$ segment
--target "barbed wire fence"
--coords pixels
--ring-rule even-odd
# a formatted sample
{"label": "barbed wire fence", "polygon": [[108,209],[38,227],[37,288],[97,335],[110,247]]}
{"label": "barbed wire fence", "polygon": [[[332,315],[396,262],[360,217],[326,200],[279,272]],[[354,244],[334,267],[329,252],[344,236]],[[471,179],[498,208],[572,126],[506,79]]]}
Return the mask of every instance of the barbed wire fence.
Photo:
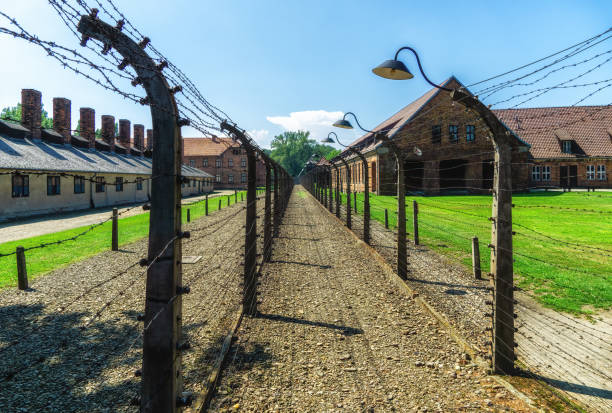
{"label": "barbed wire fence", "polygon": [[[111,360],[117,352],[130,355],[142,345],[143,364],[129,380],[130,394],[120,394],[121,404],[139,404],[141,411],[180,411],[194,400],[193,395],[184,391],[183,357],[190,347],[182,328],[184,313],[199,309],[190,319],[195,322],[206,322],[216,317],[220,326],[227,324],[224,320],[236,310],[245,315],[256,315],[258,273],[272,252],[273,240],[291,191],[292,181],[282,167],[267,157],[261,148],[223,111],[208,101],[189,77],[170,61],[123,15],[111,0],[49,0],[48,2],[82,46],[80,51],[38,37],[25,29],[15,18],[0,11],[0,19],[6,22],[0,33],[24,40],[42,49],[65,68],[126,99],[151,108],[153,119],[153,172],[149,178],[151,182],[150,221],[148,255],[94,284],[60,305],[57,312],[44,317],[25,334],[16,334],[0,349],[1,353],[24,356],[3,366],[2,383],[8,385],[19,385],[21,378],[44,368],[57,356],[74,350],[71,333],[62,338],[51,352],[39,355],[33,360],[27,357],[28,349],[19,350],[27,338],[40,337],[43,342],[52,340],[43,331],[63,317],[69,309],[92,313],[78,328],[82,333],[99,328],[107,319],[110,309],[124,302],[146,284],[145,310],[123,332],[123,337],[97,359],[91,368],[121,364],[120,360]],[[213,216],[193,223],[205,222],[189,231],[183,230],[180,186],[182,182],[180,151],[180,128],[189,125],[207,137],[226,132],[248,152],[248,188],[245,206],[218,220],[211,222]],[[185,267],[183,249],[223,233],[229,235],[224,242],[201,253],[203,266],[191,277],[182,279]],[[89,377],[85,375],[70,381],[37,409],[45,410],[61,406],[61,397],[72,393],[78,381]],[[256,164],[259,160],[266,164],[265,206],[257,211]],[[107,297],[95,308],[79,307],[80,302],[120,281],[121,287],[107,291]],[[245,234],[243,263],[233,261],[229,252],[241,232]],[[106,223],[112,217],[69,239],[33,246],[29,250],[76,240]],[[182,302],[206,290],[206,300],[184,307]],[[211,271],[224,272],[218,284],[210,284],[205,275]],[[257,233],[257,213],[265,214],[261,234]],[[234,304],[238,292],[241,306],[223,306],[228,296]],[[240,271],[243,276],[241,292],[227,286],[238,285]],[[132,383],[134,376],[142,378],[142,384]],[[241,217],[246,219],[244,227],[237,225]],[[15,254],[8,252],[0,257],[6,259]],[[136,86],[143,86],[145,93],[138,93]],[[219,305],[226,309],[219,318]],[[207,378],[194,374],[204,384]],[[134,275],[138,264],[144,268]],[[208,197],[204,201],[208,216]],[[222,348],[210,348],[213,354]],[[192,389],[199,387],[191,380]],[[232,144],[220,141],[228,147]]]}
{"label": "barbed wire fence", "polygon": [[[538,305],[530,294],[517,287],[512,275],[515,271],[524,287],[556,301],[555,287],[563,294],[585,298],[583,303],[607,306],[603,294],[610,282],[609,259],[612,249],[603,244],[547,233],[524,213],[536,209],[562,214],[580,213],[605,218],[612,211],[593,207],[544,205],[529,202],[513,204],[512,193],[566,191],[566,186],[553,180],[532,181],[531,168],[537,164],[514,148],[505,165],[514,173],[507,176],[506,188],[499,181],[500,160],[492,141],[494,132],[470,106],[458,122],[473,125],[476,139],[486,144],[469,147],[457,145],[456,155],[443,157],[433,176],[425,161],[438,159],[426,153],[432,146],[432,124],[445,124],[449,118],[427,119],[449,99],[440,99],[412,116],[407,132],[394,138],[403,155],[399,168],[379,154],[376,161],[378,172],[369,184],[381,194],[392,194],[397,190],[399,169],[406,176],[405,191],[414,204],[405,207],[413,222],[399,221],[397,214],[397,196],[384,202],[368,202],[372,217],[379,222],[367,230],[368,220],[362,218],[365,207],[363,190],[366,177],[361,160],[348,150],[331,160],[331,168],[323,161],[310,167],[301,182],[327,209],[346,220],[354,232],[367,241],[365,234],[372,234],[370,244],[393,263],[390,247],[396,255],[401,245],[399,238],[388,233],[403,225],[410,231],[407,235],[408,284],[433,300],[432,304],[446,315],[470,337],[473,345],[498,373],[526,376],[569,392],[590,410],[607,411],[612,407],[606,395],[612,377],[605,368],[612,360],[609,323],[603,318],[598,326],[567,315],[562,311],[576,312],[569,304],[561,311],[553,311]],[[574,107],[612,86],[605,70],[610,61],[608,50],[612,28],[592,38],[526,66],[506,73],[515,75],[509,80],[496,77],[470,85],[481,87],[473,94],[486,102],[496,97],[498,93],[515,88],[524,90],[494,101],[489,107],[503,104],[516,109],[550,92],[570,89],[583,94],[570,105]],[[580,127],[581,123],[609,118],[609,104],[584,108],[583,116],[569,117],[562,107],[550,108],[544,113],[517,112],[513,124],[517,133],[549,133],[563,128]],[[432,265],[445,266],[444,260],[433,260],[422,248],[423,243],[434,250],[446,250],[443,256],[459,269],[469,268],[487,273],[488,286],[478,279],[466,280],[463,271],[432,271]],[[496,275],[494,268],[498,254],[504,254],[512,261],[509,278]],[[459,297],[442,291],[450,285],[466,285],[474,293]],[[476,200],[434,196],[441,190],[462,194],[481,194]],[[506,243],[495,243],[496,230],[501,226],[507,227]],[[504,203],[510,212],[504,217],[494,215],[500,206],[498,196],[505,195]],[[605,192],[583,192],[574,196],[612,198]],[[383,134],[395,132],[395,124],[374,131]],[[500,335],[499,327],[517,334],[515,339]],[[363,145],[371,152],[374,148],[366,133]],[[455,96],[452,104],[464,105],[467,101]],[[586,285],[573,281],[577,276],[587,277]],[[424,156],[420,159],[413,147],[422,148]],[[577,76],[568,72],[586,66]],[[469,311],[458,300],[470,302]],[[467,170],[480,170],[473,176],[467,175]],[[519,170],[527,177],[526,181],[518,178]],[[492,229],[492,242],[484,241]],[[481,261],[489,253],[491,263]],[[500,300],[513,305],[499,306]],[[570,174],[567,179],[585,176]],[[554,83],[547,86],[541,84],[546,80]]]}

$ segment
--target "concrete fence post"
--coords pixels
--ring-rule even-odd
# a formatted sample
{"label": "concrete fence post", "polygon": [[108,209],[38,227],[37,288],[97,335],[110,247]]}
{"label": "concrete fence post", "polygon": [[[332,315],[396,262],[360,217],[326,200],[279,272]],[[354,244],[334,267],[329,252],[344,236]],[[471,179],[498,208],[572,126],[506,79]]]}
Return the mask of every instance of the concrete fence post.
{"label": "concrete fence post", "polygon": [[25,252],[24,247],[18,246],[16,249],[17,271],[18,277],[18,286],[19,290],[28,290],[28,283],[26,263]]}
{"label": "concrete fence post", "polygon": [[419,245],[419,239],[418,218],[418,204],[416,200],[413,200],[413,225],[414,239],[414,243],[415,245]]}
{"label": "concrete fence post", "polygon": [[209,211],[208,210],[208,193],[205,198],[205,216],[208,216]]}
{"label": "concrete fence post", "polygon": [[190,220],[190,210],[188,207],[186,213],[186,218],[187,222],[190,222],[191,218]]}
{"label": "concrete fence post", "polygon": [[384,213],[384,218],[385,228],[387,229],[389,228],[388,213],[388,209],[385,208]]}
{"label": "concrete fence post", "polygon": [[478,280],[482,279],[481,272],[480,259],[479,242],[478,237],[472,237],[472,258],[473,270],[474,278]]}
{"label": "concrete fence post", "polygon": [[111,247],[112,251],[118,251],[118,210],[117,208],[113,208],[112,213],[112,234]]}

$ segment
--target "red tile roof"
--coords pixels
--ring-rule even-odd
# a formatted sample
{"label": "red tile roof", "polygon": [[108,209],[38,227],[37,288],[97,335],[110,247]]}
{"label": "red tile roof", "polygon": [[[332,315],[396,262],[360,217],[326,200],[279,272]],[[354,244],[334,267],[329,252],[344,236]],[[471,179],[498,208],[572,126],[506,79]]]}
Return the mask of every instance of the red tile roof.
{"label": "red tile roof", "polygon": [[227,149],[240,147],[240,145],[231,138],[183,138],[183,150],[184,156],[219,156],[224,153]]}
{"label": "red tile roof", "polygon": [[[548,107],[539,108],[507,109],[493,110],[497,117],[517,135],[531,145],[530,152],[534,158],[562,158],[591,157],[612,157],[612,105],[602,106]],[[576,153],[569,154],[562,152],[561,140],[573,140],[576,144]]]}

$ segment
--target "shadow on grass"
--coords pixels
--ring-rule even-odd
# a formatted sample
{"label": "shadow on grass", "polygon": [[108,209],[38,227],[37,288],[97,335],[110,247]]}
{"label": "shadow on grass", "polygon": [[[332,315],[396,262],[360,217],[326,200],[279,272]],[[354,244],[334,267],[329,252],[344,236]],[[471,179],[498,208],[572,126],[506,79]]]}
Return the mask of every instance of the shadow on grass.
{"label": "shadow on grass", "polygon": [[91,312],[78,311],[61,313],[47,309],[41,304],[27,305],[13,305],[0,307],[0,405],[0,412],[20,411],[53,412],[74,411],[79,412],[102,411],[117,411],[121,405],[128,405],[131,397],[139,391],[139,383],[133,378],[132,371],[128,366],[140,366],[141,351],[129,352],[131,345],[135,351],[141,348],[138,324],[130,317],[92,323],[86,330],[81,328],[85,320],[92,316]]}

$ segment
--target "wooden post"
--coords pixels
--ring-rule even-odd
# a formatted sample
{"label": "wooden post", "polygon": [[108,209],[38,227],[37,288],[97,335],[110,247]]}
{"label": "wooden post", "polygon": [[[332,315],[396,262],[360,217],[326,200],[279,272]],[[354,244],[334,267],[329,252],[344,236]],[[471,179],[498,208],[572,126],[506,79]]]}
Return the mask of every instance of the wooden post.
{"label": "wooden post", "polygon": [[418,218],[418,204],[416,200],[413,200],[413,223],[414,243],[415,245],[419,245],[419,239]]}
{"label": "wooden post", "polygon": [[387,229],[389,228],[388,219],[388,209],[385,208],[384,213],[385,228]]}
{"label": "wooden post", "polygon": [[92,38],[112,47],[133,67],[146,91],[151,111],[154,137],[152,166],[151,205],[148,252],[149,267],[147,271],[144,325],[142,375],[140,411],[144,413],[155,412],[175,413],[180,411],[179,397],[182,393],[182,380],[180,370],[182,359],[176,345],[182,341],[181,322],[182,298],[178,291],[183,291],[180,262],[182,256],[181,247],[181,164],[182,142],[179,125],[186,124],[180,120],[176,103],[161,69],[147,54],[145,50],[118,29],[101,21],[94,14],[80,18],[78,29],[85,39]]}
{"label": "wooden post", "polygon": [[272,239],[272,235],[271,226],[272,225],[271,218],[272,207],[271,206],[271,164],[270,160],[266,157],[264,158],[265,164],[265,169],[266,173],[265,178],[265,203],[264,226],[264,230],[263,261],[269,261],[271,256]]}
{"label": "wooden post", "polygon": [[112,251],[118,251],[118,210],[117,208],[113,208],[112,213],[112,234],[111,247]]}
{"label": "wooden post", "polygon": [[479,242],[478,237],[474,236],[472,239],[472,261],[474,278],[478,280],[482,280],[481,272],[480,259]]}
{"label": "wooden post", "polygon": [[190,222],[190,208],[187,208],[186,214],[186,218],[187,222]]}
{"label": "wooden post", "polygon": [[205,203],[205,216],[208,216],[209,211],[208,210],[208,194],[206,194]]}
{"label": "wooden post", "polygon": [[18,290],[28,290],[28,283],[26,261],[25,252],[24,247],[18,246],[16,249],[17,271],[18,277]]}
{"label": "wooden post", "polygon": [[486,106],[477,99],[463,91],[455,90],[451,92],[451,99],[477,112],[486,124],[490,130],[495,150],[495,156],[492,215],[491,270],[494,292],[492,330],[492,369],[495,374],[509,374],[514,371],[515,351],[514,332],[515,334],[514,319],[513,251],[512,230],[512,176],[511,172],[513,135]]}

